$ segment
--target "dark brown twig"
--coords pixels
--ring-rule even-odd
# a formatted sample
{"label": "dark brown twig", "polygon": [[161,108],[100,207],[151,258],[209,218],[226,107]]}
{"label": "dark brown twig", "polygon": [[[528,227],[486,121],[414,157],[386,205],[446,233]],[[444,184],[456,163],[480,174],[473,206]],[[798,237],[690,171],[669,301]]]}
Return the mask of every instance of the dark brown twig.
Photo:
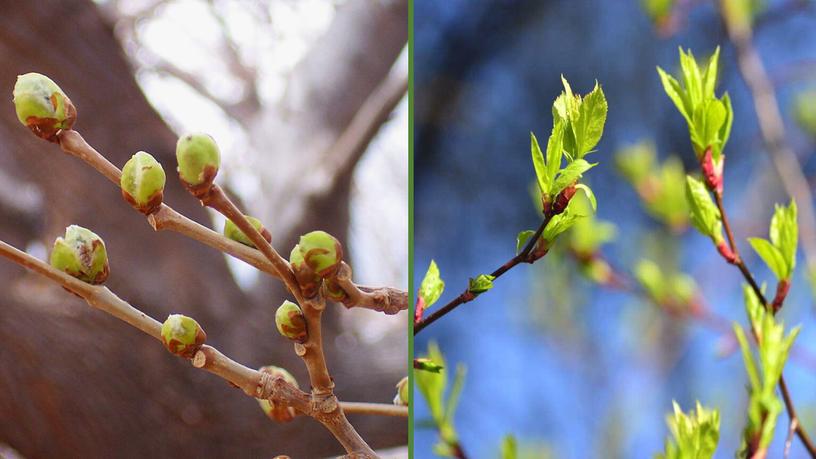
{"label": "dark brown twig", "polygon": [[[537,230],[527,243],[523,250],[495,270],[491,274],[495,280],[511,269],[523,262],[532,263],[537,259],[530,256],[532,251],[553,215],[548,213]],[[425,328],[461,305],[471,301],[477,297],[469,289],[465,289],[465,291],[445,305],[426,316],[414,325],[414,335],[416,335]]]}

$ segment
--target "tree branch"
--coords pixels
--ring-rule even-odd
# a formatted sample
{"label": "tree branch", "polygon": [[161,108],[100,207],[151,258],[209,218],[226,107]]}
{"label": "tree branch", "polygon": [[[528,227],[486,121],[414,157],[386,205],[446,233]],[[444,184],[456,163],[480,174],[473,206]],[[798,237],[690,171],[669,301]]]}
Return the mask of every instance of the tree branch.
{"label": "tree branch", "polygon": [[[495,270],[491,274],[495,280],[511,269],[523,262],[532,263],[541,257],[531,257],[531,253],[540,237],[553,215],[548,212],[537,230],[529,240],[523,250]],[[467,287],[465,291],[445,305],[438,309],[426,317],[415,322],[414,327],[414,334],[415,336],[425,328],[461,305],[473,300],[477,297]]]}
{"label": "tree branch", "polygon": [[[319,421],[334,434],[349,454],[363,454],[374,458],[374,454],[345,418],[343,406],[349,406],[354,413],[396,416],[403,416],[407,409],[378,404],[340,403],[333,394],[308,393],[301,391],[281,378],[251,369],[231,359],[210,345],[203,345],[195,354],[192,360],[193,367],[206,370],[230,382],[251,397],[264,399],[294,407],[298,411]],[[103,286],[87,284],[0,240],[0,255],[59,284],[69,291],[81,297],[90,305],[120,319],[157,340],[161,341],[161,323],[135,308]]]}
{"label": "tree branch", "polygon": [[[274,264],[258,250],[232,240],[188,218],[174,210],[166,204],[162,204],[159,210],[146,218],[154,230],[170,230],[191,238],[222,252],[241,260],[274,277],[280,278]],[[101,154],[87,143],[77,131],[69,130],[63,130],[58,133],[59,145],[65,153],[80,159],[95,169],[118,187],[120,186],[121,171]],[[363,291],[380,291],[388,293],[390,308],[380,303],[373,303],[363,302],[357,306],[387,313],[395,307],[401,310],[407,309],[407,292],[390,288],[358,287]]]}
{"label": "tree branch", "polygon": [[[714,192],[716,205],[720,212],[723,225],[727,230],[727,234],[735,259],[732,263],[738,267],[744,278],[748,283],[764,307],[774,315],[781,309],[781,303],[779,309],[775,309],[770,307],[768,302],[753,276],[744,263],[735,244],[733,243],[734,237],[730,230],[729,220],[719,193]],[[781,375],[779,381],[779,386],[782,397],[791,422],[795,424],[796,433],[809,454],[811,458],[816,458],[816,447],[801,424],[783,375]],[[759,337],[751,322],[752,332],[755,338]]]}

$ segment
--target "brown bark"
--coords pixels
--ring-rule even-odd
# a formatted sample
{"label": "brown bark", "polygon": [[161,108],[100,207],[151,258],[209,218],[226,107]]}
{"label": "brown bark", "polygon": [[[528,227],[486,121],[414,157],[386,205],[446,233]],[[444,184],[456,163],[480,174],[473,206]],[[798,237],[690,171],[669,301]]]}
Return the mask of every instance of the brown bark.
{"label": "brown bark", "polygon": [[[165,351],[150,338],[84,305],[81,301],[5,262],[0,267],[0,366],[0,443],[7,443],[27,457],[168,457],[182,455],[189,457],[268,456],[283,452],[295,457],[336,454],[343,451],[326,430],[305,417],[284,425],[270,423],[253,401],[216,378],[197,371]],[[10,101],[0,111],[0,169],[19,182],[36,185],[44,197],[37,218],[24,218],[0,204],[0,238],[21,248],[34,241],[47,245],[72,222],[92,229],[106,240],[111,262],[111,274],[107,286],[160,321],[171,312],[183,312],[196,318],[208,332],[209,341],[251,367],[273,363],[291,369],[299,381],[306,381],[304,369],[288,343],[275,332],[273,314],[279,295],[258,304],[237,289],[220,254],[174,233],[152,231],[143,216],[132,210],[105,178],[60,152],[59,148],[32,136],[16,119]],[[0,89],[10,98],[16,75],[32,70],[49,75],[69,94],[79,113],[75,128],[120,168],[135,150],[152,152],[169,173],[165,200],[182,213],[202,223],[208,219],[198,203],[183,190],[173,174],[175,136],[142,96],[110,28],[90,1],[0,1]],[[405,420],[350,419],[373,447],[405,443]],[[375,401],[385,400],[393,391],[382,375],[377,374],[352,388],[337,381],[340,399]],[[346,227],[348,215],[332,215],[331,226]],[[327,358],[336,361],[349,358],[334,349]]]}

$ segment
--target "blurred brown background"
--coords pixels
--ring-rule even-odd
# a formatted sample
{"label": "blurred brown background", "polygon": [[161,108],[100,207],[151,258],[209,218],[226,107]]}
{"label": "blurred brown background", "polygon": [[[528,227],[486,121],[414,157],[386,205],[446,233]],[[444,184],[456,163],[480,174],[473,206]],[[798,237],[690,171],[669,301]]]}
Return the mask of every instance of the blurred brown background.
{"label": "blurred brown background", "polygon": [[[173,311],[193,315],[208,332],[208,342],[249,367],[273,363],[290,369],[304,386],[307,373],[287,342],[274,331],[274,309],[284,297],[279,283],[263,278],[238,285],[222,254],[171,232],[154,233],[141,215],[128,208],[112,185],[85,165],[31,135],[15,118],[10,96],[17,74],[34,71],[49,75],[64,89],[78,109],[77,131],[119,167],[137,150],[151,151],[169,172],[165,201],[192,219],[211,226],[210,217],[179,185],[173,172],[176,134],[148,101],[134,76],[141,71],[172,78],[204,97],[241,132],[231,149],[246,148],[243,165],[254,172],[252,191],[240,190],[246,176],[226,173],[223,183],[271,228],[276,249],[287,254],[300,232],[322,227],[344,241],[349,241],[351,195],[375,192],[355,183],[355,167],[369,155],[367,146],[338,159],[330,148],[366,101],[398,88],[407,76],[396,63],[407,42],[407,0],[330,2],[330,17],[284,76],[284,94],[264,94],[263,55],[245,56],[228,20],[230,8],[270,13],[273,2],[191,2],[209,9],[217,27],[205,31],[220,52],[189,51],[214,66],[205,74],[157,59],[143,59],[149,47],[138,44],[138,25],[180,2],[164,1],[121,2],[0,0],[0,91],[7,94],[5,109],[0,110],[0,239],[45,258],[47,246],[72,222],[90,228],[105,239],[113,270],[107,285],[122,297],[160,321]],[[308,418],[277,425],[266,419],[254,401],[216,378],[168,354],[156,342],[13,264],[2,261],[0,273],[0,441],[26,457],[270,457],[281,452],[296,457],[319,457],[343,452],[329,433]],[[327,355],[340,400],[389,402],[407,363],[406,315],[387,317],[370,311],[346,311],[330,306],[325,323]],[[351,421],[375,449],[406,444],[406,420],[351,416]],[[353,260],[355,251],[377,250],[377,241],[368,246],[346,244]],[[398,187],[408,181],[399,161],[385,172],[404,176]],[[373,273],[360,283],[388,283]],[[407,165],[407,127],[401,152]],[[375,221],[383,216],[362,214],[361,219]]]}

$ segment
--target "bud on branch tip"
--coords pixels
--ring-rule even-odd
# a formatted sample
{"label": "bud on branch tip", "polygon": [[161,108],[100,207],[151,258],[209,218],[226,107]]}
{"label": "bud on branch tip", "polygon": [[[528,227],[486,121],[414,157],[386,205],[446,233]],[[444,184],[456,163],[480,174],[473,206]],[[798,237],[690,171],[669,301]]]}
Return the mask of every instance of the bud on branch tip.
{"label": "bud on branch tip", "polygon": [[19,121],[39,137],[53,142],[58,131],[64,129],[71,129],[76,119],[77,114],[75,108],[69,99],[56,83],[44,75],[37,73],[29,73],[18,76],[13,92],[13,100]]}
{"label": "bud on branch tip", "polygon": [[325,278],[330,277],[335,274],[343,257],[343,248],[339,241],[329,234],[324,231],[317,230],[306,234],[300,237],[298,245],[305,263],[319,276]]}
{"label": "bud on branch tip", "polygon": [[176,153],[179,177],[184,185],[194,196],[201,198],[207,195],[218,172],[220,165],[220,150],[212,137],[202,133],[181,136],[177,143]]}
{"label": "bud on branch tip", "polygon": [[142,214],[149,215],[157,211],[162,204],[166,175],[160,163],[151,155],[143,151],[139,151],[131,157],[123,167],[120,183],[123,198]]}
{"label": "bud on branch tip", "polygon": [[301,343],[305,342],[308,338],[306,322],[302,311],[298,305],[288,300],[283,302],[276,312],[275,318],[276,326],[281,335],[291,340]]}
{"label": "bud on branch tip", "polygon": [[101,284],[108,278],[109,268],[105,244],[99,236],[89,230],[76,225],[72,225],[66,228],[65,236],[56,239],[50,257],[50,263],[53,267],[85,282],[92,284]]}
{"label": "bud on branch tip", "polygon": [[192,358],[198,350],[204,343],[206,339],[206,334],[200,325],[192,318],[179,314],[170,314],[161,327],[161,338],[162,342],[169,352],[182,357],[188,358]]}

